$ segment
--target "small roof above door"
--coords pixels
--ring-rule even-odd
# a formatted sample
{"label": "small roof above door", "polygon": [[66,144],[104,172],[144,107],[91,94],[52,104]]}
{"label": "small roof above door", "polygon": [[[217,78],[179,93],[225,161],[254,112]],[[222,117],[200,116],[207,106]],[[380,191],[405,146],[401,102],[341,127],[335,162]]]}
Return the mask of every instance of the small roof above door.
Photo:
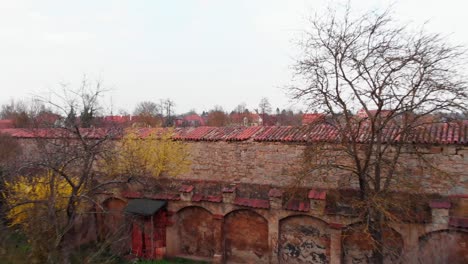
{"label": "small roof above door", "polygon": [[133,199],[128,202],[126,209],[125,207],[125,212],[128,213],[136,214],[145,216],[149,216],[153,215],[158,211],[164,206],[167,204],[167,201],[160,200],[144,199]]}

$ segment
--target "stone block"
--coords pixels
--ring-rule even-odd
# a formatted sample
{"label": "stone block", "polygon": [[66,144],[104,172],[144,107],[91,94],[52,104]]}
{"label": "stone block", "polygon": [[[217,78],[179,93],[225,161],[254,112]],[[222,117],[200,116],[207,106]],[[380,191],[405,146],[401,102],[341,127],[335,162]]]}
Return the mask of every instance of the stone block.
{"label": "stone block", "polygon": [[431,208],[432,219],[432,223],[434,224],[441,225],[448,225],[449,219],[449,209],[447,208]]}

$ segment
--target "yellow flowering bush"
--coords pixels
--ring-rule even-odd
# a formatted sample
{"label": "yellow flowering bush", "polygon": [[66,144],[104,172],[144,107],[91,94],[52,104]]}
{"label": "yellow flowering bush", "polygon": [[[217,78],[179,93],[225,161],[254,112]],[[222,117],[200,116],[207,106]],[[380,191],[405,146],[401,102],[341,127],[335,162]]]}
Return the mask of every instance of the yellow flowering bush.
{"label": "yellow flowering bush", "polygon": [[40,221],[47,213],[48,208],[53,207],[55,212],[61,211],[65,210],[72,188],[64,178],[58,177],[52,172],[48,171],[42,175],[33,177],[19,176],[13,180],[5,183],[5,191],[3,195],[7,204],[11,208],[7,212],[7,217],[10,221],[10,225],[22,225],[27,228],[32,224],[32,221]]}
{"label": "yellow flowering bush", "polygon": [[187,145],[182,142],[172,140],[172,131],[164,131],[158,134],[156,132],[142,138],[136,133],[129,130],[117,145],[117,150],[115,154],[106,159],[103,165],[105,173],[112,176],[121,175],[146,176],[158,177],[163,173],[174,176],[187,171],[191,163],[189,159],[189,153]]}

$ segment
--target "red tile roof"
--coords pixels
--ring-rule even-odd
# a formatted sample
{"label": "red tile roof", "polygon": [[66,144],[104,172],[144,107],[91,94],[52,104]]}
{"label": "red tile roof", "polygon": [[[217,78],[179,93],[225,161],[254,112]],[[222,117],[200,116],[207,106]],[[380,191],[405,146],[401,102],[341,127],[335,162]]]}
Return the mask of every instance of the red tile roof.
{"label": "red tile roof", "polygon": [[125,115],[112,115],[110,116],[104,116],[102,119],[107,122],[112,122],[121,124],[123,123],[130,122],[132,118],[131,116]]}
{"label": "red tile roof", "polygon": [[269,201],[267,200],[260,199],[244,198],[236,197],[234,201],[234,204],[241,206],[256,208],[268,209],[270,206]]}
{"label": "red tile roof", "polygon": [[192,191],[193,191],[194,187],[193,185],[182,185],[179,189],[180,192],[188,193]]}
{"label": "red tile roof", "polygon": [[440,209],[450,209],[451,207],[451,203],[450,201],[440,200],[432,200],[434,201],[430,201],[429,205],[431,208]]}
{"label": "red tile roof", "polygon": [[326,198],[326,191],[322,190],[314,190],[314,189],[309,191],[308,196],[309,199],[321,200],[325,200]]}
{"label": "red tile roof", "polygon": [[468,218],[456,217],[451,217],[449,221],[449,225],[455,227],[468,228]]}
{"label": "red tile roof", "polygon": [[194,194],[192,197],[192,202],[199,202],[203,201],[219,203],[222,202],[222,196],[220,195],[208,195],[198,194]]}
{"label": "red tile roof", "polygon": [[[70,130],[59,128],[43,128],[33,129],[17,128],[12,129],[0,129],[0,133],[4,133],[9,134],[14,137],[21,138],[59,138],[76,137],[76,134]],[[114,129],[94,128],[81,128],[80,131],[81,136],[91,139],[98,138],[102,138],[110,135],[115,136],[121,132]]]}
{"label": "red tile roof", "polygon": [[[177,140],[196,141],[236,141],[251,140],[259,142],[341,142],[339,134],[333,126],[328,124],[318,124],[311,126],[278,126],[246,127],[200,127],[178,128],[174,129],[173,139]],[[417,127],[409,137],[404,140],[407,143],[430,144],[451,144],[468,145],[468,123],[464,122],[459,123],[442,123],[426,125]],[[8,133],[15,137],[25,138],[44,137],[57,137],[67,135],[64,129],[36,129],[32,130],[22,129],[0,129],[0,133]],[[389,127],[383,130],[383,139],[384,143],[395,143],[403,141],[398,135],[401,130],[397,127]],[[82,129],[83,133],[88,137],[101,137],[108,134],[112,130],[106,129],[99,129]],[[141,137],[145,137],[152,133],[160,134],[168,129],[159,128],[151,129],[148,128],[136,130]],[[357,140],[358,143],[364,143],[368,142],[369,138],[368,128],[364,126],[361,131]]]}
{"label": "red tile roof", "polygon": [[305,200],[303,201],[295,199],[292,199],[288,201],[284,207],[284,209],[289,210],[295,211],[308,212],[310,209],[310,204],[309,200]]}
{"label": "red tile roof", "polygon": [[303,125],[308,124],[316,123],[317,122],[321,122],[326,116],[325,114],[315,113],[305,113],[307,114],[303,114],[302,119],[302,123]]}
{"label": "red tile roof", "polygon": [[14,124],[13,120],[9,120],[8,119],[4,120],[0,120],[0,129],[3,129],[14,128]]}

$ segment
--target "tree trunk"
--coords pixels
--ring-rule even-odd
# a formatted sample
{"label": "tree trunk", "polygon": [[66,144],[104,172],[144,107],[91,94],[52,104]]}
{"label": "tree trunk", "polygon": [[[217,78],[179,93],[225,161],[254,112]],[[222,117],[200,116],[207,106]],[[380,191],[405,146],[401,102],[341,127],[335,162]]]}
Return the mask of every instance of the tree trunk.
{"label": "tree trunk", "polygon": [[379,211],[375,211],[371,213],[372,218],[369,224],[369,229],[373,243],[374,247],[372,252],[371,263],[379,264],[383,264],[384,262],[384,253],[383,228],[382,224],[383,216],[381,212]]}

